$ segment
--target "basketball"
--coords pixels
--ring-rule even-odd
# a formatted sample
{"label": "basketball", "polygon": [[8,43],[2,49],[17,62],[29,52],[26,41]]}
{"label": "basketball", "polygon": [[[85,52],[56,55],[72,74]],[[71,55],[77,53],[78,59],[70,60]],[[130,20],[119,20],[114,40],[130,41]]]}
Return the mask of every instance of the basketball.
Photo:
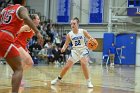
{"label": "basketball", "polygon": [[94,50],[98,47],[98,43],[96,39],[89,39],[87,43],[87,46],[90,50]]}

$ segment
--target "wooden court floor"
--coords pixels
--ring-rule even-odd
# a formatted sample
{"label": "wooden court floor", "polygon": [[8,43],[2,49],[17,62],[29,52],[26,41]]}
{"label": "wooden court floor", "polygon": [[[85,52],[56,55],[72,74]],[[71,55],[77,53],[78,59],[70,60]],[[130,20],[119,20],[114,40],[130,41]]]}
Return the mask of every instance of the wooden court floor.
{"label": "wooden court floor", "polygon": [[[62,81],[55,85],[51,85],[50,82],[52,79],[56,78],[60,71],[63,66],[64,65],[55,65],[49,64],[51,65],[47,65],[43,64],[45,65],[39,65],[35,66],[24,74],[24,78],[25,84],[24,86],[20,87],[20,92],[18,93],[140,93],[140,67],[128,66],[122,66],[118,65],[113,68],[108,67],[95,64],[90,64],[90,67],[91,79],[94,85],[94,87],[92,88],[87,88],[85,79],[84,78],[80,65],[74,65],[72,69],[66,74]],[[1,63],[0,68],[0,93],[10,93],[11,89],[10,76],[11,70],[8,65],[2,65]]]}

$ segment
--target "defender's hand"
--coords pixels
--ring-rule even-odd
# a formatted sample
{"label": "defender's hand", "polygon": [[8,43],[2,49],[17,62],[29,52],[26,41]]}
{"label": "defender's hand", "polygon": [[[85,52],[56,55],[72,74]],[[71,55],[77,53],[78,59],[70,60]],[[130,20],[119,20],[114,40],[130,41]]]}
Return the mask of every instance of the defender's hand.
{"label": "defender's hand", "polygon": [[65,48],[62,48],[61,51],[61,53],[65,52]]}
{"label": "defender's hand", "polygon": [[41,45],[43,42],[43,36],[39,33],[41,32],[37,33],[37,37]]}

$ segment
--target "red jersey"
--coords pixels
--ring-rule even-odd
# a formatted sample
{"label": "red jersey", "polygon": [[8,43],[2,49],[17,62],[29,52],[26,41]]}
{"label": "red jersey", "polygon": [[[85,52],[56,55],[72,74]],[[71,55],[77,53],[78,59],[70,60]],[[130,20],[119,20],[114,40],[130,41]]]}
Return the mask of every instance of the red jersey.
{"label": "red jersey", "polygon": [[15,5],[11,5],[3,9],[1,13],[1,19],[0,26],[0,30],[5,30],[12,33],[14,37],[15,36],[16,36],[17,33],[20,29],[23,24],[24,21],[23,20],[19,18],[18,14],[17,14],[20,7],[23,7],[21,5],[17,4]]}
{"label": "red jersey", "polygon": [[22,46],[25,50],[26,48],[26,47],[29,41],[33,36],[34,35],[34,31],[32,30],[31,30],[27,32],[23,32],[19,33],[15,39],[15,44],[18,45]]}

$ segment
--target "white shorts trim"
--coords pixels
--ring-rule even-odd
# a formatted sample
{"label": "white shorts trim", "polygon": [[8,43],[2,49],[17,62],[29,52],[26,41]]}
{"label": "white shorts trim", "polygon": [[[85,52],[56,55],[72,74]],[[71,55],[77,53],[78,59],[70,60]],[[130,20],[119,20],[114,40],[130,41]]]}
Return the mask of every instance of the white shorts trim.
{"label": "white shorts trim", "polygon": [[71,52],[71,56],[70,54],[69,60],[71,60],[75,63],[79,61],[82,57],[86,57],[87,56],[88,58],[89,54],[89,50],[87,49],[72,49]]}
{"label": "white shorts trim", "polygon": [[18,50],[16,46],[12,44],[11,44],[7,50],[4,56],[5,59],[13,46],[15,48]]}

